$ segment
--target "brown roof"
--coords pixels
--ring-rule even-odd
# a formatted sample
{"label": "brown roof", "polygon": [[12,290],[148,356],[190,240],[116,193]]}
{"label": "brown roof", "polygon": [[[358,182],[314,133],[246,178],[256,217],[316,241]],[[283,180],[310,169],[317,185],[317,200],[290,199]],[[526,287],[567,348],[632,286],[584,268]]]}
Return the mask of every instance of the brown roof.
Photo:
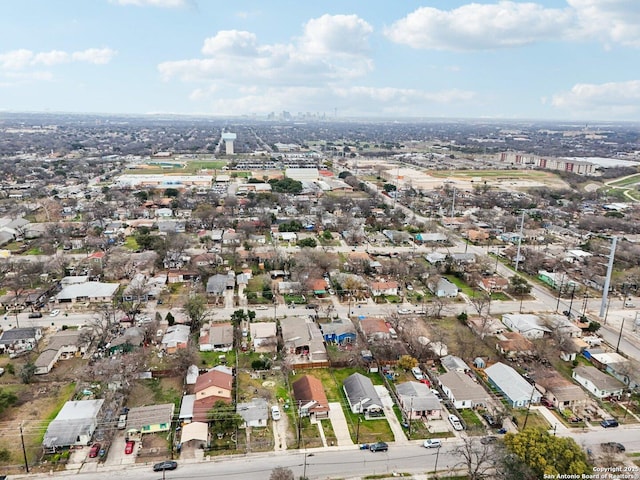
{"label": "brown roof", "polygon": [[217,370],[211,370],[198,376],[194,389],[194,394],[211,386],[215,386],[229,390],[232,390],[233,376],[227,373]]}
{"label": "brown roof", "polygon": [[378,333],[389,334],[389,327],[386,323],[384,319],[368,317],[360,320],[361,329],[367,336],[372,335]]}
{"label": "brown roof", "polygon": [[317,404],[310,409],[311,412],[323,412],[329,410],[328,402],[322,383],[319,379],[309,375],[305,375],[292,384],[295,399],[303,406],[310,401],[315,401]]}
{"label": "brown roof", "polygon": [[497,342],[500,347],[505,351],[520,352],[527,352],[533,350],[533,343],[529,340],[519,333],[515,332],[505,332],[502,334],[507,340],[501,340]]}
{"label": "brown roof", "polygon": [[230,404],[232,399],[222,397],[214,396],[210,396],[201,399],[197,399],[194,401],[193,414],[193,421],[207,422],[208,420],[207,416],[210,410],[212,409],[216,402],[221,401],[225,403]]}

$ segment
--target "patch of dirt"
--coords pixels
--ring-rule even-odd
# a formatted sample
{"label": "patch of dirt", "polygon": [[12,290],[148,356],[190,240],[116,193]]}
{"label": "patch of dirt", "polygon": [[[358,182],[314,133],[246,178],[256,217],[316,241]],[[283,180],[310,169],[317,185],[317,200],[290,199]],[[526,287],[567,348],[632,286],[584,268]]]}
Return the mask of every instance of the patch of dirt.
{"label": "patch of dirt", "polygon": [[163,432],[155,434],[147,434],[142,436],[142,448],[140,449],[136,458],[136,463],[158,462],[170,458],[169,445],[168,436],[170,432]]}

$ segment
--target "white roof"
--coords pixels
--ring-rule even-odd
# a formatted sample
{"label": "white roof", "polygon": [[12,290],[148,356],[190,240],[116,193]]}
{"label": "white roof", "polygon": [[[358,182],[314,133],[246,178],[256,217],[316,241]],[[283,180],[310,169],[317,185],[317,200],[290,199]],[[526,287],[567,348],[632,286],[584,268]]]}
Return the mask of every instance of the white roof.
{"label": "white roof", "polygon": [[519,374],[511,367],[499,362],[485,369],[485,372],[494,384],[512,401],[529,401],[531,398],[533,402],[538,402],[542,395]]}
{"label": "white roof", "polygon": [[118,289],[120,285],[116,283],[88,282],[69,285],[63,288],[56,296],[56,300],[72,300],[80,297],[95,298],[112,297]]}
{"label": "white roof", "polygon": [[203,422],[193,422],[187,424],[183,426],[182,430],[181,441],[183,444],[191,440],[200,440],[206,442],[208,439],[208,424]]}

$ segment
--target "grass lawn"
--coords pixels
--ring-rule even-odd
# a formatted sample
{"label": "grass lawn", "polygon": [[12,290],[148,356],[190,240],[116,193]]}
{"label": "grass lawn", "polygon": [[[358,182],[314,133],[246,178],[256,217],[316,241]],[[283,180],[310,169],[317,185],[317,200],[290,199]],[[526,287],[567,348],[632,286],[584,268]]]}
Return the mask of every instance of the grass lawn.
{"label": "grass lawn", "polygon": [[627,187],[633,185],[637,183],[640,183],[640,174],[636,174],[631,176],[630,177],[615,181],[610,183],[609,186],[614,187]]}
{"label": "grass lawn", "polygon": [[484,425],[474,410],[468,409],[460,409],[459,412],[461,418],[464,422],[467,428],[467,433],[471,435],[484,435],[485,433]]}
{"label": "grass lawn", "polygon": [[527,409],[519,409],[513,411],[512,415],[515,417],[518,428],[522,429],[525,424],[525,419],[526,417],[526,427],[537,428],[542,428],[547,430],[551,427],[545,418],[538,414],[537,412],[530,410],[527,418],[527,413]]}
{"label": "grass lawn", "polygon": [[199,356],[201,360],[200,365],[202,367],[210,368],[215,366],[222,365],[227,365],[231,367],[235,366],[236,360],[236,352],[237,351],[233,350],[229,352],[217,352],[213,351],[209,352],[199,352]]}
{"label": "grass lawn", "polygon": [[476,291],[465,283],[462,279],[459,278],[454,275],[446,275],[445,277],[452,283],[458,287],[463,293],[470,297],[472,297],[475,295]]}
{"label": "grass lawn", "polygon": [[130,250],[134,251],[139,249],[139,246],[134,236],[128,236],[130,237],[126,237],[124,245],[124,247]]}

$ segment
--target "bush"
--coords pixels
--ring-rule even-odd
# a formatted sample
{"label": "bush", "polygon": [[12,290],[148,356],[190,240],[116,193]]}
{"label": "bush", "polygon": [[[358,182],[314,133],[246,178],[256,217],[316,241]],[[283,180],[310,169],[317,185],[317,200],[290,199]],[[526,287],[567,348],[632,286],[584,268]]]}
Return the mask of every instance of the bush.
{"label": "bush", "polygon": [[265,370],[270,369],[270,363],[268,359],[258,359],[253,361],[252,361],[251,365],[252,369],[257,370]]}

